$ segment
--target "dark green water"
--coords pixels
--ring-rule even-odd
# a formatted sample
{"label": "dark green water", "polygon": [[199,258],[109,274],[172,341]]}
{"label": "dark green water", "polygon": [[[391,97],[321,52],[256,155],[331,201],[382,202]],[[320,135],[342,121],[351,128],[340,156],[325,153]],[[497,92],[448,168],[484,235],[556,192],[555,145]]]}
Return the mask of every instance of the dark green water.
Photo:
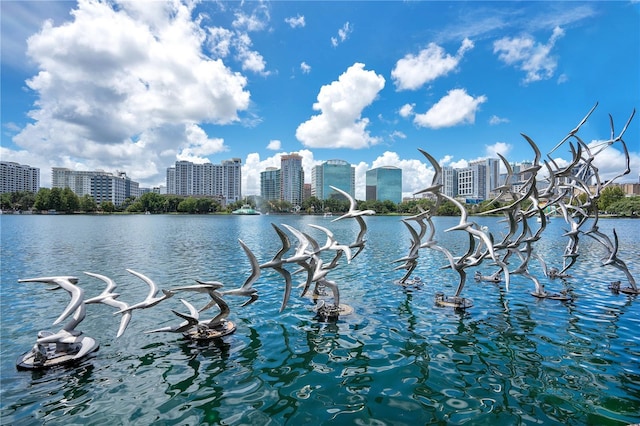
{"label": "dark green water", "polygon": [[[17,372],[14,360],[33,345],[38,330],[48,329],[70,300],[66,291],[47,292],[45,284],[17,283],[17,279],[48,275],[77,275],[87,298],[101,293],[104,283],[83,274],[85,270],[113,277],[121,300],[132,304],[145,298],[148,286],[124,270],[129,267],[148,276],[164,288],[194,284],[194,279],[219,280],[229,289],[242,285],[250,268],[237,240],[243,239],[262,263],[272,258],[281,243],[269,223],[286,223],[325,240],[308,223],[320,224],[333,230],[339,242],[353,242],[358,228],[352,221],[331,222],[321,217],[271,216],[248,217],[228,216],[1,216],[1,364],[0,397],[2,424],[274,424],[507,424],[626,424],[640,422],[640,300],[606,290],[610,281],[625,279],[618,270],[599,266],[605,251],[589,238],[580,238],[580,256],[567,282],[547,280],[535,261],[529,270],[551,291],[567,290],[573,297],[571,303],[536,299],[529,295],[534,285],[524,277],[514,275],[508,293],[502,286],[474,282],[472,269],[463,294],[475,303],[466,313],[433,306],[436,291],[452,294],[458,281],[454,273],[439,268],[447,263],[439,253],[423,250],[416,273],[425,283],[421,288],[405,289],[393,283],[403,275],[390,262],[408,253],[410,235],[397,217],[366,217],[369,228],[367,248],[348,266],[345,262],[328,276],[340,284],[342,302],[351,305],[356,312],[331,325],[314,321],[311,302],[295,291],[284,313],[279,312],[284,286],[281,276],[267,269],[254,286],[261,296],[255,304],[239,307],[245,299],[228,297],[237,331],[217,343],[195,344],[175,334],[144,334],[145,330],[177,323],[171,309],[185,311],[177,296],[147,310],[137,310],[124,336],[115,339],[119,318],[108,305],[87,305],[87,317],[78,329],[100,341],[100,351],[81,365],[42,372]],[[600,229],[608,233],[615,227],[620,238],[620,257],[626,261],[637,281],[640,277],[640,222],[628,220],[600,220]],[[549,262],[557,265],[566,243],[563,220],[553,219],[535,249]],[[461,255],[467,238],[454,232],[436,235],[442,245]],[[477,220],[498,234],[504,225],[491,217]],[[435,218],[436,227],[443,229],[457,223],[458,218]],[[478,270],[488,274],[494,269],[484,263]]]}

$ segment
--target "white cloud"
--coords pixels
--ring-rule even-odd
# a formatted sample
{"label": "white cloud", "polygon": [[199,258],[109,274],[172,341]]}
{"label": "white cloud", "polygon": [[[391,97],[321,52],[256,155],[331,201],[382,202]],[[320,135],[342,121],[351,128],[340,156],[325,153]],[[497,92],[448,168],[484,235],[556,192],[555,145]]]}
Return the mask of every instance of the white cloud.
{"label": "white cloud", "polygon": [[313,109],[321,113],[312,117],[307,121],[299,125],[296,131],[296,137],[305,147],[322,148],[363,148],[378,143],[379,139],[370,135],[366,129],[370,119],[361,117],[363,109],[372,103],[384,86],[386,79],[372,71],[364,70],[364,64],[356,63],[350,67],[335,81],[328,85],[322,86],[317,97],[317,102],[313,105]]}
{"label": "white cloud", "polygon": [[[627,165],[625,156],[621,146],[618,142],[610,146],[596,155],[593,165],[598,169],[601,180],[603,182],[613,179],[626,169]],[[640,170],[640,155],[636,152],[630,152],[630,167],[632,172]],[[628,174],[617,179],[615,183],[628,182],[638,182],[639,175]],[[592,141],[589,145],[590,149],[604,141]]]}
{"label": "white cloud", "polygon": [[551,51],[554,46],[556,41],[564,35],[564,31],[559,27],[555,27],[551,36],[546,44],[537,43],[530,34],[519,37],[511,38],[505,37],[494,42],[493,52],[498,54],[498,58],[508,65],[512,65],[517,67],[526,73],[523,83],[528,83],[548,79],[553,76],[557,66],[557,58],[551,56]]}
{"label": "white cloud", "polygon": [[291,17],[285,18],[285,22],[290,25],[291,28],[303,27],[306,25],[305,21],[305,17],[300,15],[295,16],[297,17]]}
{"label": "white cloud", "polygon": [[279,140],[271,140],[268,145],[266,149],[276,151],[281,149],[281,141]]}
{"label": "white cloud", "polygon": [[492,125],[496,125],[509,122],[509,119],[497,116],[498,115],[492,115],[489,120],[489,124]]}
{"label": "white cloud", "polygon": [[504,157],[508,159],[508,155],[511,150],[512,146],[510,144],[502,142],[497,142],[492,145],[485,145],[485,152],[487,157],[494,158],[498,158],[496,154],[500,154],[504,156]]}
{"label": "white cloud", "polygon": [[415,124],[422,127],[427,127],[435,129],[439,128],[450,127],[461,124],[473,124],[475,121],[475,115],[479,108],[480,104],[484,103],[488,99],[484,95],[474,98],[466,93],[465,89],[452,89],[425,113],[415,115],[414,120]]}
{"label": "white cloud", "polygon": [[306,74],[310,73],[311,69],[311,66],[307,64],[307,63],[303,61],[300,65],[300,68],[303,73]]}
{"label": "white cloud", "polygon": [[[108,3],[81,1],[72,12],[72,20],[56,26],[48,22],[35,34],[28,39],[28,54],[39,69],[39,73],[28,80],[27,84],[37,97],[34,109],[28,113],[32,121],[13,140],[21,148],[42,156],[47,167],[77,164],[79,170],[92,169],[97,165],[106,170],[134,170],[142,157],[154,168],[143,175],[152,184],[165,181],[163,165],[175,161],[177,154],[202,157],[204,152],[218,152],[223,146],[221,139],[209,138],[199,126],[197,132],[191,124],[205,122],[222,125],[239,121],[238,112],[248,110],[250,97],[245,76],[231,70],[219,59],[213,60],[201,55],[207,33],[192,19],[190,7],[177,3],[149,3],[149,8],[137,7],[131,3],[114,10]],[[135,180],[142,177],[129,173]],[[226,33],[217,32],[223,40]],[[222,47],[218,55],[225,55]]]}
{"label": "white cloud", "polygon": [[210,139],[202,128],[195,124],[191,124],[186,126],[185,127],[186,145],[177,155],[177,159],[183,161],[188,161],[201,164],[209,162],[207,156],[227,150],[227,148],[224,144],[224,140],[220,138],[216,138]]}
{"label": "white cloud", "polygon": [[415,104],[406,104],[401,107],[399,111],[399,115],[404,118],[406,118],[412,115],[414,110]]}
{"label": "white cloud", "polygon": [[224,58],[229,55],[234,35],[234,32],[221,27],[208,27],[209,36],[207,42],[207,44],[211,53],[212,57],[219,58]]}
{"label": "white cloud", "polygon": [[270,15],[266,4],[257,2],[257,7],[253,10],[251,14],[248,14],[243,11],[237,11],[235,14],[235,18],[232,24],[233,27],[250,32],[264,30],[267,26],[270,20]]}
{"label": "white cloud", "polygon": [[431,43],[417,55],[408,54],[402,59],[398,60],[391,74],[397,89],[398,90],[416,90],[423,86],[424,84],[446,75],[450,72],[456,70],[466,51],[470,50],[474,47],[473,42],[465,38],[462,43],[455,56],[446,54],[443,48],[435,43]]}
{"label": "white cloud", "polygon": [[338,30],[338,34],[337,37],[331,37],[331,42],[332,46],[336,47],[341,43],[347,40],[347,39],[353,30],[351,27],[350,23],[347,21],[343,26],[343,27]]}

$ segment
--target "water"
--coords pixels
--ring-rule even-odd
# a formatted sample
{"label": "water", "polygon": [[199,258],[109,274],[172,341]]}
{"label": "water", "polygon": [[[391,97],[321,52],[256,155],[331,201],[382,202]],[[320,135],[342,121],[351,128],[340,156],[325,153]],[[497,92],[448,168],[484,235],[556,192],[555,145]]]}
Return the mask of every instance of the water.
{"label": "water", "polygon": [[[330,222],[327,218],[299,216],[1,216],[1,424],[274,424],[536,424],[626,424],[640,422],[640,299],[607,291],[610,281],[626,279],[617,269],[599,266],[605,250],[587,237],[580,238],[580,255],[568,282],[546,280],[535,261],[530,269],[550,291],[568,290],[574,301],[539,300],[529,295],[534,285],[522,276],[513,276],[509,293],[494,284],[474,282],[472,269],[463,294],[475,303],[466,313],[433,306],[436,291],[453,294],[457,281],[454,273],[439,268],[447,262],[438,252],[422,251],[416,274],[426,283],[421,288],[405,289],[392,283],[403,275],[389,262],[408,253],[410,235],[397,217],[368,217],[367,248],[348,266],[345,262],[328,276],[340,284],[341,300],[356,310],[333,325],[314,321],[311,302],[295,291],[285,311],[279,312],[284,285],[280,275],[267,269],[256,284],[261,299],[245,308],[239,306],[245,299],[228,297],[237,331],[217,343],[195,344],[175,334],[143,334],[146,330],[179,322],[170,309],[186,312],[177,296],[147,310],[136,311],[124,336],[115,339],[119,318],[108,305],[87,305],[87,319],[77,328],[100,341],[100,351],[80,365],[41,372],[17,372],[14,360],[32,346],[39,329],[59,330],[51,325],[70,299],[65,291],[48,292],[44,283],[17,283],[17,279],[48,275],[76,275],[88,298],[102,292],[103,283],[82,273],[87,270],[114,278],[122,300],[132,304],[145,298],[148,286],[124,270],[129,267],[148,276],[164,288],[194,284],[194,279],[220,280],[230,289],[242,285],[249,272],[249,264],[237,240],[242,239],[262,262],[269,261],[281,243],[269,223],[287,223],[324,240],[324,236],[306,224],[315,223],[331,228],[340,242],[354,241],[358,228],[353,221]],[[640,276],[639,222],[628,220],[600,220],[600,229],[609,234],[614,226],[620,238],[620,253],[637,280]],[[556,266],[566,244],[563,220],[553,219],[536,247],[541,256]],[[437,233],[438,240],[457,254],[466,250],[463,232]],[[504,225],[493,218],[475,218],[498,235]],[[434,218],[441,230],[456,223],[458,218]],[[485,263],[477,269],[487,274],[494,270]],[[181,294],[193,302],[196,294]]]}

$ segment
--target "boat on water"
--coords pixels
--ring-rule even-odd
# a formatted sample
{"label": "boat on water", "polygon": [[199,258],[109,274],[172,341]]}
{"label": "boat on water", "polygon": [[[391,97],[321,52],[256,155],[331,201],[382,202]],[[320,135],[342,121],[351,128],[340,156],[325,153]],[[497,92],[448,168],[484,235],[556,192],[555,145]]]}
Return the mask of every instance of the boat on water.
{"label": "boat on water", "polygon": [[325,212],[323,216],[325,218],[333,217],[333,213],[331,212]]}
{"label": "boat on water", "polygon": [[237,215],[260,215],[260,212],[251,207],[249,204],[245,204],[239,209],[232,211],[232,214]]}

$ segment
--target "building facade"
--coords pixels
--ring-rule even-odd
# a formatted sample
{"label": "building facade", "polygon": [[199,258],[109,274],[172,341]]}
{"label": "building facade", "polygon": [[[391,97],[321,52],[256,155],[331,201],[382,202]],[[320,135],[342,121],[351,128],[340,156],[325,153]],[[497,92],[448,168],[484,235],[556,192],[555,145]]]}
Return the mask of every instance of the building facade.
{"label": "building facade", "polygon": [[402,169],[391,166],[385,166],[366,171],[366,201],[382,201],[389,200],[397,204],[402,201]]}
{"label": "building facade", "polygon": [[325,200],[335,193],[330,187],[334,186],[348,193],[355,198],[355,167],[345,161],[333,159],[325,162],[320,165],[313,167],[311,181],[311,195],[321,200]]}
{"label": "building facade", "polygon": [[0,193],[7,193],[23,191],[37,193],[40,188],[40,172],[39,168],[32,167],[27,165],[23,165],[13,162],[0,161]]}
{"label": "building facade", "polygon": [[281,176],[281,200],[288,202],[294,207],[301,206],[303,200],[304,190],[304,171],[302,165],[302,156],[296,153],[281,156],[281,166],[280,170]]}
{"label": "building facade", "polygon": [[441,175],[442,182],[438,182],[443,185],[441,192],[446,195],[453,198],[458,195],[458,170],[451,167],[442,167],[442,177]]}
{"label": "building facade", "polygon": [[220,199],[225,203],[232,203],[242,199],[241,188],[241,158],[234,158],[217,165],[210,163],[197,164],[187,161],[176,161],[175,166],[167,169],[166,181],[168,194],[187,196],[212,196]]}
{"label": "building facade", "polygon": [[53,167],[52,170],[52,188],[70,188],[79,198],[89,194],[99,206],[102,202],[111,201],[115,206],[119,206],[123,204],[127,198],[139,197],[141,194],[138,182],[133,181],[127,176],[125,172],[117,172],[115,175],[111,173],[103,171],[77,171],[66,168]]}
{"label": "building facade", "polygon": [[281,184],[280,169],[273,167],[268,167],[265,171],[261,172],[260,176],[260,180],[261,196],[264,200],[275,201],[280,201],[280,196]]}

